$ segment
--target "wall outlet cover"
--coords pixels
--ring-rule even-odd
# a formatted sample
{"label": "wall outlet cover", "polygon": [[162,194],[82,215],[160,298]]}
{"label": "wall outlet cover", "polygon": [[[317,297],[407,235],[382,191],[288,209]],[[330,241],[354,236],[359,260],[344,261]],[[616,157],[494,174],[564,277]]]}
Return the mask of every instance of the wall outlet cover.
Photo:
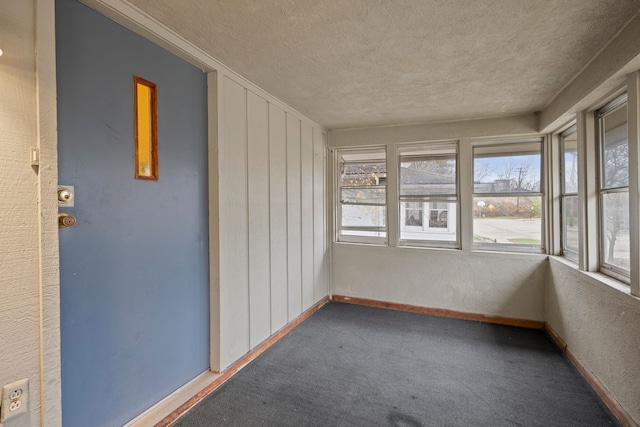
{"label": "wall outlet cover", "polygon": [[2,387],[2,395],[0,403],[0,423],[26,412],[28,408],[28,399],[29,395],[28,391],[29,383],[28,377]]}

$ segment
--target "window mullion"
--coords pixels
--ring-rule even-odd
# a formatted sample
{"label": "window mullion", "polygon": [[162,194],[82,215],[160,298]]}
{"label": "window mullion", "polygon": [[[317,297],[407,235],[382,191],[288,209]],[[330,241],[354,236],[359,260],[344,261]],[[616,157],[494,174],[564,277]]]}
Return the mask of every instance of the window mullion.
{"label": "window mullion", "polygon": [[597,220],[598,208],[598,193],[597,174],[593,173],[597,168],[595,121],[593,114],[586,111],[579,111],[576,116],[578,164],[578,178],[579,234],[578,239],[580,251],[579,256],[579,269],[586,271],[598,271],[598,224]]}
{"label": "window mullion", "polygon": [[387,184],[386,188],[387,206],[387,241],[389,246],[393,247],[398,246],[399,242],[399,191],[398,173],[399,161],[397,146],[393,143],[386,146],[387,170]]}
{"label": "window mullion", "polygon": [[473,189],[473,150],[471,140],[460,140],[459,145],[458,182],[458,188],[460,204],[459,209],[460,213],[458,223],[459,228],[461,250],[470,251],[473,249],[473,197],[472,193]]}
{"label": "window mullion", "polygon": [[632,295],[640,296],[640,172],[639,174],[640,160],[640,72],[636,71],[628,76],[627,88],[628,92],[628,138],[629,160],[629,227],[630,249],[630,290]]}

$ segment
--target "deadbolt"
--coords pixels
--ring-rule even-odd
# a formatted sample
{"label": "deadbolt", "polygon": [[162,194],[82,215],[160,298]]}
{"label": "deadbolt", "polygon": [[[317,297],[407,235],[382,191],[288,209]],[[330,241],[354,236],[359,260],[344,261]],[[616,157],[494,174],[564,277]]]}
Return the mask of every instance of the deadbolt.
{"label": "deadbolt", "polygon": [[76,222],[76,218],[72,215],[71,215],[64,213],[60,213],[58,216],[58,222],[59,228],[65,228],[73,226]]}
{"label": "deadbolt", "polygon": [[57,195],[59,206],[72,207],[74,206],[74,186],[64,186],[60,185],[58,188]]}

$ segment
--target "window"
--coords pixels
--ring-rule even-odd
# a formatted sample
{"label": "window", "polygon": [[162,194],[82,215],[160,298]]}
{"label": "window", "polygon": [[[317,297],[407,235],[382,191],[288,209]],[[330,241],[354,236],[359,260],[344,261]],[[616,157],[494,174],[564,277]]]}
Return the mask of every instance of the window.
{"label": "window", "polygon": [[508,143],[500,143],[476,144],[473,149],[474,163],[473,204],[474,208],[473,227],[473,236],[474,246],[495,249],[499,248],[538,251],[542,251],[542,192],[541,188],[542,152],[542,139]]}
{"label": "window", "polygon": [[457,187],[457,143],[445,143],[423,146],[402,147],[400,151],[399,166],[400,184],[399,188],[400,210],[400,237],[401,243],[412,243],[427,242],[432,246],[458,247],[457,228],[457,208],[458,204]]}
{"label": "window", "polygon": [[576,127],[575,125],[564,131],[560,136],[561,164],[561,227],[562,231],[561,236],[562,254],[576,262],[578,255],[578,231],[579,227],[578,218],[579,203],[577,194],[578,190],[578,171],[577,138]]}
{"label": "window", "polygon": [[135,159],[135,178],[137,179],[158,181],[158,140],[157,121],[158,113],[157,86],[153,83],[134,75],[134,131],[135,149],[134,153]]}
{"label": "window", "polygon": [[385,148],[375,150],[348,150],[338,152],[339,168],[339,223],[338,240],[342,241],[380,243],[384,243],[387,234],[386,229],[386,159]]}
{"label": "window", "polygon": [[627,116],[627,96],[623,95],[597,111],[598,125],[599,175],[599,213],[600,269],[605,273],[615,276],[629,277],[630,267],[629,214],[629,162]]}

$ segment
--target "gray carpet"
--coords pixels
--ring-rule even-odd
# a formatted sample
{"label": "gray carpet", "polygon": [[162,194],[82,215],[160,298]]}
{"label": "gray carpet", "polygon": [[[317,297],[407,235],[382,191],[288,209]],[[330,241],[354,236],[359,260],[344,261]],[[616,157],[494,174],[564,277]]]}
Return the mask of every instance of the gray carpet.
{"label": "gray carpet", "polygon": [[398,311],[331,302],[310,317],[177,421],[176,426],[508,426],[619,426],[617,422],[585,380],[544,332]]}

